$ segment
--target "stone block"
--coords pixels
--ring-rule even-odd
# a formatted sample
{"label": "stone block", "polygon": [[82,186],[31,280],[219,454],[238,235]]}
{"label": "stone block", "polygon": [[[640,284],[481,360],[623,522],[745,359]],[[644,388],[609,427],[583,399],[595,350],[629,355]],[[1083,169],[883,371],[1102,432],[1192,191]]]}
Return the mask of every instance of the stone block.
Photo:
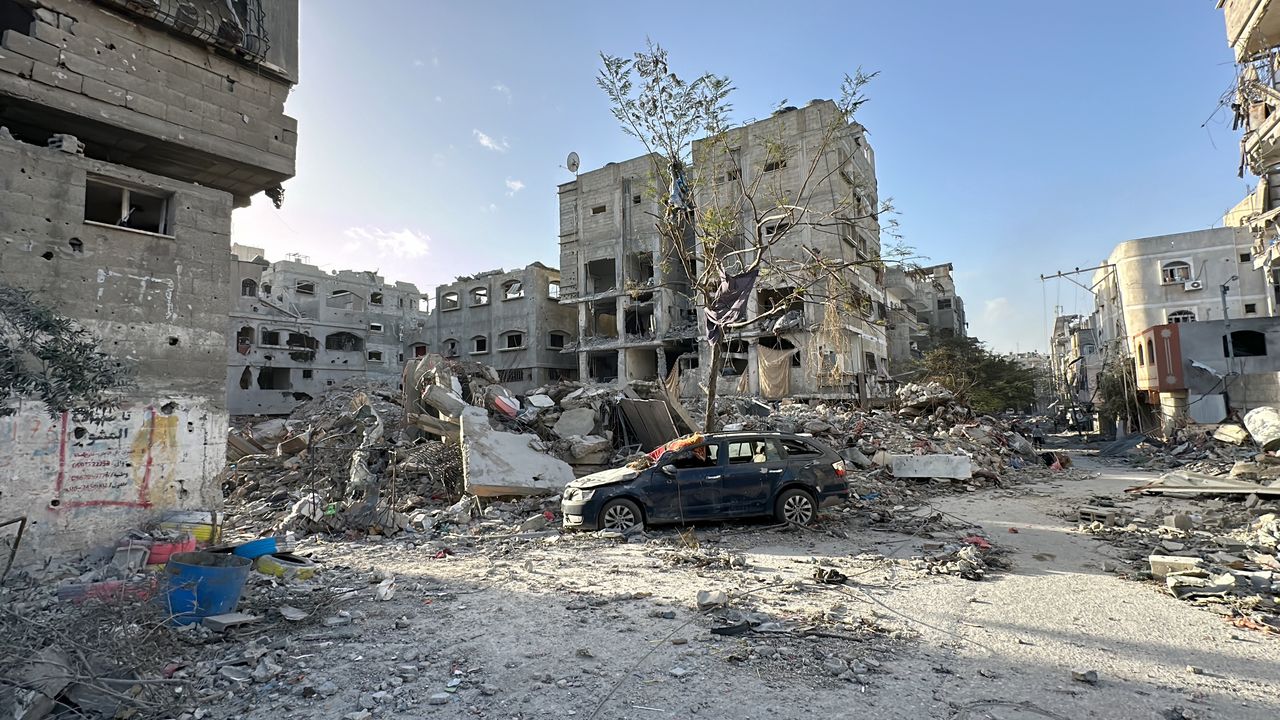
{"label": "stone block", "polygon": [[31,76],[35,60],[0,47],[0,72],[5,72],[18,75],[30,78]]}
{"label": "stone block", "polygon": [[1191,519],[1188,515],[1180,513],[1175,513],[1165,517],[1163,526],[1186,532],[1190,531],[1193,527],[1193,523]]}
{"label": "stone block", "polygon": [[66,69],[49,65],[38,61],[34,64],[32,79],[38,82],[77,93],[81,93],[83,89],[83,76]]}
{"label": "stone block", "polygon": [[564,411],[553,427],[553,433],[562,438],[567,438],[575,436],[586,436],[592,434],[596,423],[596,415],[594,409],[587,407],[583,407]]}
{"label": "stone block", "polygon": [[91,78],[84,78],[82,90],[84,94],[99,100],[120,106],[126,106],[126,91],[122,88],[110,85],[102,81]]}
{"label": "stone block", "polygon": [[56,66],[59,62],[61,53],[58,47],[33,37],[21,34],[14,30],[5,30],[0,39],[0,45],[7,49],[50,66]]}
{"label": "stone block", "polygon": [[972,461],[968,456],[958,455],[930,454],[932,455],[890,455],[890,469],[895,478],[932,478],[965,479],[972,477]]}
{"label": "stone block", "polygon": [[126,107],[150,116],[163,119],[166,117],[167,107],[164,103],[141,94],[131,91],[126,94]]}
{"label": "stone block", "polygon": [[535,436],[508,433],[495,430],[490,426],[487,411],[481,408],[466,405],[460,416],[464,482],[467,491],[478,496],[529,495],[542,495],[560,492],[575,477],[572,469],[568,464],[531,447],[540,440]]}
{"label": "stone block", "polygon": [[1204,573],[1204,563],[1199,557],[1159,555],[1150,555],[1149,560],[1151,574],[1157,578],[1164,578],[1171,574],[1190,573]]}

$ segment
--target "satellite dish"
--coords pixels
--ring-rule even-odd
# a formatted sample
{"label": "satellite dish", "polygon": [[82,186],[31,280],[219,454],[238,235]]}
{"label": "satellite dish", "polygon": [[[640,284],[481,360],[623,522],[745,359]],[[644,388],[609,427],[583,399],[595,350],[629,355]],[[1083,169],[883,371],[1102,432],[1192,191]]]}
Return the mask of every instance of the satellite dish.
{"label": "satellite dish", "polygon": [[580,160],[578,154],[575,152],[570,152],[566,160],[566,167],[570,172],[577,173],[580,165]]}

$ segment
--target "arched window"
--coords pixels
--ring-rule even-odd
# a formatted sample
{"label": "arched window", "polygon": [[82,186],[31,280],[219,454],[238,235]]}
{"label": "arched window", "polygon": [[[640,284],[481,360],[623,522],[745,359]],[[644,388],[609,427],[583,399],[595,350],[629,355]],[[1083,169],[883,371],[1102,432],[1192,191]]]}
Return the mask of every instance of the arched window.
{"label": "arched window", "polygon": [[524,294],[523,283],[518,280],[511,280],[503,284],[502,288],[503,292],[504,300],[509,300],[523,298]]}
{"label": "arched window", "polygon": [[1147,360],[1149,365],[1156,365],[1156,360],[1154,350],[1154,344],[1152,339],[1148,338],[1146,341]]}
{"label": "arched window", "polygon": [[444,356],[448,358],[454,358],[458,357],[458,341],[455,339],[447,339],[443,344]]}
{"label": "arched window", "polygon": [[1167,318],[1168,323],[1178,323],[1195,322],[1196,320],[1195,312],[1187,310],[1180,310],[1168,313]]}
{"label": "arched window", "polygon": [[237,333],[237,351],[241,354],[248,354],[252,347],[255,334],[254,328],[250,326],[242,326]]}
{"label": "arched window", "polygon": [[1142,344],[1140,340],[1137,349],[1137,362],[1138,366],[1145,366],[1145,362],[1144,349]]}
{"label": "arched window", "polygon": [[483,306],[489,304],[489,289],[486,287],[478,287],[472,289],[469,294],[471,306]]}
{"label": "arched window", "polygon": [[455,310],[460,307],[458,292],[447,292],[442,295],[440,301],[440,308],[442,311]]}
{"label": "arched window", "polygon": [[509,331],[501,335],[500,350],[509,350],[524,348],[524,334],[519,331]]}
{"label": "arched window", "polygon": [[1266,335],[1262,332],[1249,330],[1242,330],[1230,332],[1231,345],[1228,349],[1227,337],[1223,335],[1223,347],[1224,357],[1259,357],[1267,355]]}
{"label": "arched window", "polygon": [[552,331],[548,337],[548,344],[551,349],[561,349],[565,347],[569,336],[565,333],[557,331]]}
{"label": "arched window", "polygon": [[270,283],[262,283],[262,294],[269,296],[272,290]]}
{"label": "arched window", "polygon": [[241,296],[248,297],[255,297],[257,293],[257,284],[253,279],[245,278],[241,284]]}
{"label": "arched window", "polygon": [[482,354],[488,352],[488,337],[481,335],[476,335],[471,340],[471,354]]}
{"label": "arched window", "polygon": [[1165,284],[1182,283],[1192,280],[1191,265],[1185,261],[1175,260],[1161,264],[1161,281]]}

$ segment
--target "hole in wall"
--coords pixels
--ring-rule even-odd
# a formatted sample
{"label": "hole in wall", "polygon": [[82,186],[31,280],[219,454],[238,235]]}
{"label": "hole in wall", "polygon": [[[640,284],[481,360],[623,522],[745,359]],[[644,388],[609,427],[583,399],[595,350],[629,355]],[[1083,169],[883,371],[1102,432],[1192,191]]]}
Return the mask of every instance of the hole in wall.
{"label": "hole in wall", "polygon": [[187,425],[187,430],[189,433],[193,433],[195,429],[194,423],[192,422],[188,422]]}
{"label": "hole in wall", "polygon": [[60,499],[55,498],[50,500],[49,507],[54,508],[60,507],[61,503]]}
{"label": "hole in wall", "polygon": [[78,440],[84,438],[87,434],[87,430],[83,427],[78,426],[74,428],[73,433],[74,438]]}
{"label": "hole in wall", "polygon": [[172,401],[166,403],[160,407],[160,411],[162,414],[169,415],[173,414],[176,411],[177,407],[176,403]]}
{"label": "hole in wall", "polygon": [[173,346],[177,346],[179,343],[179,338],[175,336],[168,336],[167,341],[168,345]]}
{"label": "hole in wall", "polygon": [[42,252],[41,256],[44,260],[51,261],[54,255],[52,251],[47,251],[43,253]]}

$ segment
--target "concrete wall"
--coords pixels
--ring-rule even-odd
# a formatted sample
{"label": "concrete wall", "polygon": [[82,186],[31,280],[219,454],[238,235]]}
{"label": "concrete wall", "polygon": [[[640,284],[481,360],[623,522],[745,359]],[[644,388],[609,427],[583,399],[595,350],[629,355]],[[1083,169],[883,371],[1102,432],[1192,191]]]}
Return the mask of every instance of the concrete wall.
{"label": "concrete wall", "polygon": [[[555,377],[568,378],[576,376],[578,365],[575,355],[563,353],[551,345],[551,333],[557,333],[568,349],[578,340],[577,312],[574,307],[560,304],[550,291],[552,283],[561,282],[561,274],[555,269],[535,263],[523,268],[506,272],[496,271],[435,288],[434,308],[428,320],[428,346],[446,356],[485,363],[497,369],[504,385],[516,392],[522,392],[551,381]],[[456,294],[459,303],[453,309],[443,300],[449,294]],[[520,334],[521,345],[508,348],[508,338]],[[487,302],[475,303],[474,292],[483,289]],[[476,351],[475,338],[484,338],[485,350]],[[513,284],[519,284],[518,296]]]}
{"label": "concrete wall", "polygon": [[[117,532],[152,512],[181,507],[208,506],[219,498],[211,479],[223,463],[226,419],[223,385],[230,271],[227,260],[232,199],[230,194],[55,150],[0,139],[0,282],[28,289],[102,339],[103,350],[135,364],[137,388],[127,393],[121,410],[98,419],[66,416],[50,420],[41,408],[27,404],[19,415],[0,424],[0,457],[6,458],[0,495],[0,516],[28,515],[33,525],[23,543],[32,551],[81,549],[111,539]],[[93,176],[171,196],[172,237],[84,222],[86,178]]]}
{"label": "concrete wall", "polygon": [[[266,65],[219,52],[189,35],[162,29],[142,16],[86,0],[20,0],[33,10],[34,21],[28,29],[9,29],[0,38],[0,122],[20,138],[42,145],[51,132],[71,133],[86,143],[87,155],[231,192],[244,204],[249,196],[293,176],[297,134],[297,122],[283,114],[293,78]],[[285,63],[296,50],[297,0],[264,0],[261,4],[278,36],[271,41]]]}

